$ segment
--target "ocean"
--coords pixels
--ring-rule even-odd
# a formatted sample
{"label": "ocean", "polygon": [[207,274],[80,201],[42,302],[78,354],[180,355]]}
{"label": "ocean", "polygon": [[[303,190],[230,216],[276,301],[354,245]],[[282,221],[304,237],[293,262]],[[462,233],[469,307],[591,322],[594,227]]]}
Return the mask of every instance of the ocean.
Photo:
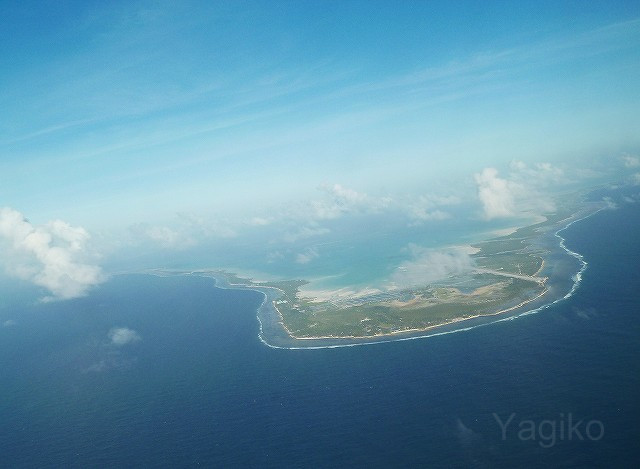
{"label": "ocean", "polygon": [[[5,290],[0,305],[0,467],[8,467],[462,467],[634,467],[640,459],[640,253],[640,204],[620,202],[617,210],[604,210],[562,232],[569,249],[581,253],[588,264],[579,289],[568,299],[533,314],[456,333],[422,339],[352,347],[311,350],[270,349],[259,340],[256,310],[264,298],[259,292],[215,288],[213,279],[190,276],[117,275],[82,299],[42,304],[29,299],[30,291]],[[116,344],[109,337],[113,328],[129,328],[137,334],[129,343]]]}

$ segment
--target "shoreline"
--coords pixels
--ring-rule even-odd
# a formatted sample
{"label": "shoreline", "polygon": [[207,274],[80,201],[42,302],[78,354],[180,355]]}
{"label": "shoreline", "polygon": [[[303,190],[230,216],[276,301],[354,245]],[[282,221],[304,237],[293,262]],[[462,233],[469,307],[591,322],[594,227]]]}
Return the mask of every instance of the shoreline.
{"label": "shoreline", "polygon": [[[472,316],[455,318],[448,321],[423,328],[400,330],[388,333],[376,334],[368,336],[321,336],[297,337],[291,333],[285,325],[281,314],[275,304],[273,306],[285,331],[292,341],[343,341],[347,343],[332,343],[332,344],[295,347],[296,346],[284,347],[270,344],[261,337],[261,341],[270,347],[290,349],[311,349],[344,347],[348,346],[369,345],[397,341],[410,340],[458,332],[499,322],[535,313],[547,308],[572,296],[578,288],[581,282],[582,276],[588,265],[581,254],[566,248],[565,239],[559,234],[575,223],[586,219],[601,211],[604,207],[592,208],[585,216],[579,216],[581,210],[561,221],[566,223],[553,232],[553,236],[559,240],[557,247],[561,249],[563,253],[579,261],[580,267],[570,278],[572,285],[568,292],[562,296],[533,308],[525,308],[530,304],[541,300],[552,291],[546,286],[544,291],[534,297],[513,306],[492,313],[478,314]],[[509,313],[523,308],[522,312],[486,323],[459,329],[436,331],[452,325],[457,325],[474,319],[489,318]],[[542,264],[535,275],[543,271],[547,264],[544,258]]]}
{"label": "shoreline", "polygon": [[439,324],[435,324],[424,328],[419,328],[399,330],[386,333],[379,333],[367,336],[318,336],[300,337],[293,335],[284,323],[282,315],[275,304],[273,305],[280,317],[284,328],[291,339],[298,340],[329,340],[334,339],[359,340],[377,338],[391,337],[395,335],[427,332],[433,329],[465,321],[483,317],[489,317],[499,315],[523,307],[532,302],[541,298],[550,291],[546,287],[545,290],[536,296],[511,307],[492,313],[478,314],[470,316],[463,316],[455,318]]}
{"label": "shoreline", "polygon": [[[568,292],[554,300],[527,308],[530,304],[542,301],[546,295],[557,292],[548,286],[540,293],[515,305],[494,312],[453,318],[444,322],[421,328],[407,329],[361,336],[320,336],[298,337],[291,332],[285,323],[282,314],[274,302],[284,294],[283,290],[274,286],[266,286],[229,282],[225,275],[234,275],[235,273],[212,269],[199,269],[191,271],[173,272],[174,275],[193,275],[214,278],[216,288],[251,290],[261,293],[264,297],[256,312],[259,328],[258,338],[265,345],[271,348],[293,350],[336,348],[375,344],[417,339],[465,331],[475,328],[513,319],[538,312],[572,296],[578,288],[584,272],[588,265],[581,254],[566,248],[565,239],[559,234],[575,223],[586,219],[606,208],[594,206],[590,209],[583,208],[559,222],[563,224],[551,235],[559,240],[555,245],[562,253],[578,261],[581,265],[576,272],[568,278],[573,282]],[[470,325],[449,330],[447,326],[457,326],[483,318],[496,319],[489,322]],[[543,258],[543,262],[534,275],[537,275],[552,263]],[[552,234],[550,230],[540,234],[540,240]],[[146,273],[162,274],[162,269],[154,269]],[[503,318],[495,318],[502,315],[509,315]],[[579,216],[586,211],[587,215]],[[547,257],[552,257],[552,252]],[[270,329],[269,333],[264,329]]]}

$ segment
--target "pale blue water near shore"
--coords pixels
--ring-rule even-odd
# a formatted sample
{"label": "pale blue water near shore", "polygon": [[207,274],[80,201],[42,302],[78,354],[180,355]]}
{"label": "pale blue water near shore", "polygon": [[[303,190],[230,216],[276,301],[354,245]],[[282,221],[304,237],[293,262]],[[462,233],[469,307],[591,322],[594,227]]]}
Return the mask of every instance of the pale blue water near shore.
{"label": "pale blue water near shore", "polygon": [[[606,210],[572,226],[563,233],[569,248],[584,255],[589,264],[579,288],[571,298],[535,314],[451,335],[358,347],[315,350],[279,350],[264,346],[258,339],[256,309],[263,297],[258,292],[215,289],[211,279],[195,277],[116,276],[86,298],[42,305],[27,301],[30,291],[3,294],[0,309],[0,422],[0,467],[123,467],[140,466],[279,467],[396,466],[459,467],[633,467],[640,457],[640,323],[640,303],[640,204],[621,204],[618,210]],[[119,346],[110,343],[107,333],[114,327],[127,327],[137,332],[142,340]],[[531,421],[536,426],[535,440],[519,437],[520,424]],[[515,414],[504,438],[494,414],[504,421]],[[580,434],[559,433],[570,417]],[[555,439],[549,431],[555,421]]]}
{"label": "pale blue water near shore", "polygon": [[[404,217],[378,214],[361,215],[352,220],[327,220],[321,236],[301,236],[308,227],[286,227],[287,236],[293,236],[287,241],[282,239],[281,227],[272,227],[273,231],[254,239],[249,236],[226,240],[222,245],[201,246],[175,256],[168,254],[162,258],[168,263],[161,266],[157,265],[157,259],[149,259],[147,265],[188,271],[205,268],[222,268],[245,276],[262,280],[304,279],[311,282],[310,289],[329,289],[375,287],[388,283],[390,277],[402,262],[409,260],[413,257],[409,246],[415,245],[424,248],[440,248],[453,245],[463,245],[493,237],[493,232],[518,225],[523,226],[533,222],[533,216],[517,220],[481,220],[474,211],[459,208],[451,218],[429,224],[411,225]],[[308,256],[309,262],[299,262],[298,255]]]}
{"label": "pale blue water near shore", "polygon": [[542,269],[540,275],[546,278],[546,293],[524,304],[505,309],[503,313],[491,315],[479,316],[426,330],[401,333],[383,336],[360,338],[318,338],[301,340],[292,338],[282,326],[281,315],[272,303],[283,295],[278,288],[248,286],[230,284],[226,278],[214,272],[181,272],[180,275],[196,275],[211,276],[215,279],[217,288],[246,289],[253,289],[263,294],[263,300],[258,309],[257,316],[260,326],[259,338],[264,344],[274,348],[297,349],[305,348],[314,349],[360,346],[390,342],[422,339],[462,332],[540,312],[568,299],[578,290],[582,280],[582,274],[589,265],[582,255],[566,246],[564,232],[573,225],[590,217],[607,207],[602,201],[597,199],[588,203],[570,217],[556,225],[543,230],[535,240],[535,245],[547,252],[545,264]]}

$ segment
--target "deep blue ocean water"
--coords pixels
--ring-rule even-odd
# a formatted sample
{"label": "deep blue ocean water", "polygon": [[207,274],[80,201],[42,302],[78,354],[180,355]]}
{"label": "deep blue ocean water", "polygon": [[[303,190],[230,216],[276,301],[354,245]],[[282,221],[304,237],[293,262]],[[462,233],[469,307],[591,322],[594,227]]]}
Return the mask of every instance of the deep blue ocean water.
{"label": "deep blue ocean water", "polygon": [[[144,466],[185,467],[407,467],[638,467],[640,448],[640,204],[621,204],[619,209],[603,211],[572,226],[563,233],[569,248],[583,254],[589,264],[580,287],[573,297],[539,313],[459,333],[411,341],[322,350],[281,350],[268,348],[259,341],[255,310],[263,299],[258,292],[215,289],[211,278],[118,275],[86,297],[72,301],[42,304],[30,302],[16,292],[4,296],[0,309],[0,467],[121,467]],[[112,327],[127,327],[138,332],[142,340],[121,346],[111,344],[107,335]],[[583,420],[569,440],[566,427],[570,415],[573,423]],[[494,414],[503,422],[515,414],[504,435]]]}

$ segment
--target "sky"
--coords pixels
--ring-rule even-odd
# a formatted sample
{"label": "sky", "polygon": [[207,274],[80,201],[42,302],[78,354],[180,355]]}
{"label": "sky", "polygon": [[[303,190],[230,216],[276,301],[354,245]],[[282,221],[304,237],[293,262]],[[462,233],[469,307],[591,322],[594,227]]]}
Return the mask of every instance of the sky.
{"label": "sky", "polygon": [[[321,237],[336,230],[329,222],[372,213],[406,226],[427,226],[456,216],[454,207],[467,206],[473,219],[490,221],[550,210],[552,202],[545,197],[557,183],[576,183],[617,170],[640,182],[637,166],[640,142],[640,3],[627,1],[577,2],[352,1],[232,2],[182,2],[0,1],[0,208],[0,235],[5,271],[47,289],[54,299],[76,297],[106,276],[102,266],[119,252],[155,247],[157,253],[186,250],[211,243],[237,243],[244,236],[279,238],[282,243]],[[318,255],[311,245],[291,257],[299,264],[310,264]]]}

